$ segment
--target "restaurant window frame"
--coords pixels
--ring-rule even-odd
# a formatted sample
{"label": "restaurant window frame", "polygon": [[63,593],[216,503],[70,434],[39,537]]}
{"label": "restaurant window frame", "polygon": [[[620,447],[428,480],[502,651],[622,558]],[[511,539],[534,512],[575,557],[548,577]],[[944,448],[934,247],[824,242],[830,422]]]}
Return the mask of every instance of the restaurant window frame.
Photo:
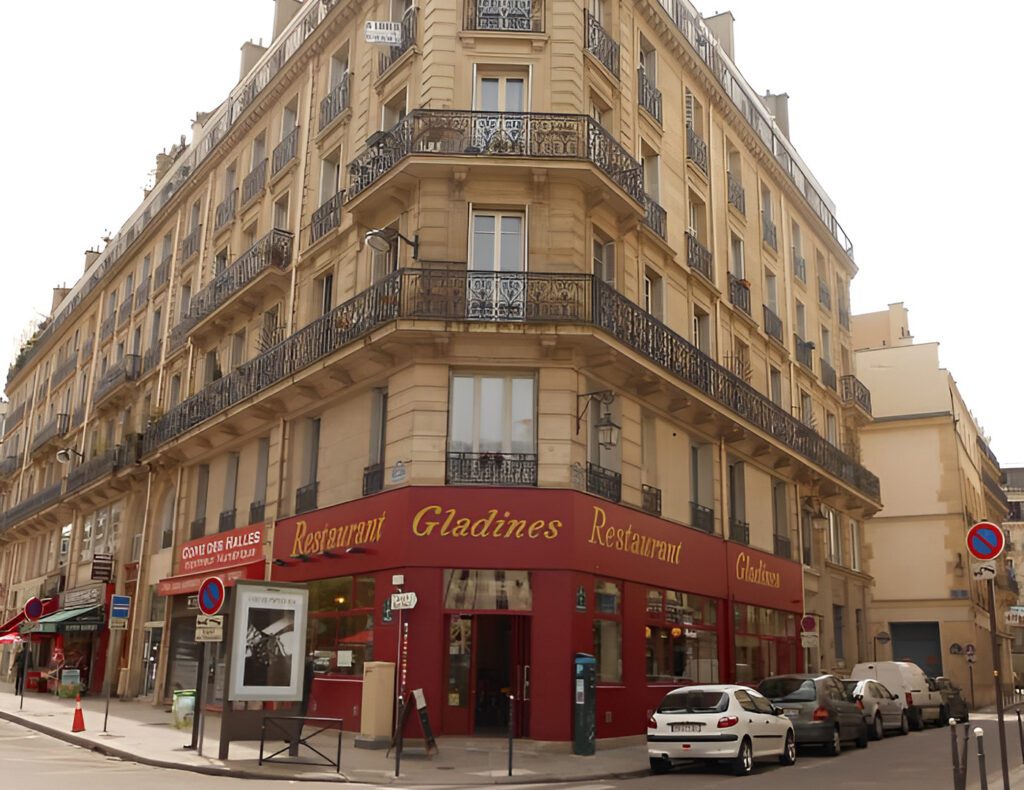
{"label": "restaurant window frame", "polygon": [[623,581],[596,577],[594,581],[594,615],[592,627],[593,635],[593,654],[596,661],[596,681],[600,684],[619,684],[623,683],[622,660],[623,593],[625,585]]}
{"label": "restaurant window frame", "polygon": [[[307,654],[313,656],[313,674],[340,677],[363,677],[365,663],[373,660],[373,652],[375,631],[376,577],[372,574],[356,574],[316,580],[309,583],[310,597],[307,634]],[[319,629],[319,624],[333,624],[333,632]],[[363,641],[344,642],[343,640],[366,634]]]}
{"label": "restaurant window frame", "polygon": [[[718,601],[711,597],[662,588],[647,587],[645,591],[645,675],[647,684],[718,683],[720,676],[720,662],[718,646]],[[692,659],[698,663],[697,676],[688,677],[685,669]],[[657,672],[665,662],[671,662],[672,673]],[[706,673],[702,672],[700,664],[705,661],[711,662]],[[697,648],[697,658],[693,658],[692,646]],[[704,649],[709,649],[708,656],[703,655]]]}

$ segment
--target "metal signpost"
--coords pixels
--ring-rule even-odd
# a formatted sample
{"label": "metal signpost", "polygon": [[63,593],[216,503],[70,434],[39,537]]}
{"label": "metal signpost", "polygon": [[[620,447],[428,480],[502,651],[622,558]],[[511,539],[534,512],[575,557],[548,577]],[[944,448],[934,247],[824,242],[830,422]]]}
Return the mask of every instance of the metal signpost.
{"label": "metal signpost", "polygon": [[41,618],[43,610],[43,602],[37,597],[33,596],[27,600],[22,611],[29,626],[22,637],[22,656],[23,660],[21,690],[21,695],[19,705],[19,710],[23,709],[25,690],[27,683],[29,667],[29,657],[31,641],[31,631],[37,621]]}
{"label": "metal signpost", "polygon": [[112,679],[110,679],[111,655],[113,651],[114,631],[127,630],[131,603],[131,597],[127,595],[112,595],[110,601],[110,613],[108,623],[109,631],[107,657],[105,672],[107,677],[106,686],[103,732],[106,733],[109,714],[109,706],[111,691]]}
{"label": "metal signpost", "polygon": [[[967,548],[972,557],[981,563],[972,569],[976,578],[987,579],[989,595],[989,621],[991,644],[1001,764],[1004,790],[1010,790],[1006,740],[1004,728],[1004,714],[1001,684],[1001,657],[999,649],[996,618],[995,577],[994,560],[1001,554],[1005,547],[1005,537],[999,525],[983,521],[975,524],[967,531]],[[991,575],[985,570],[983,576],[979,573],[988,564],[992,565]]]}
{"label": "metal signpost", "polygon": [[206,679],[208,659],[207,643],[223,641],[223,616],[217,616],[225,601],[225,585],[219,577],[208,577],[201,582],[197,595],[197,603],[201,614],[196,617],[195,641],[200,644],[200,659],[198,664],[192,741],[186,748],[196,749],[198,755],[202,757],[205,718],[204,714],[206,690]]}

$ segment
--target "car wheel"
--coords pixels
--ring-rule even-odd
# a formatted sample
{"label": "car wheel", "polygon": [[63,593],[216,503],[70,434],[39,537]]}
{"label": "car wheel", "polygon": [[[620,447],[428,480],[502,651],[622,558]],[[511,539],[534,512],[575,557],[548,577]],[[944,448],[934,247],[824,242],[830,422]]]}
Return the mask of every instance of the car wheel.
{"label": "car wheel", "polygon": [[751,773],[753,766],[753,759],[751,743],[748,739],[744,738],[740,745],[739,751],[731,766],[733,774],[737,776],[744,776]]}
{"label": "car wheel", "polygon": [[832,741],[825,746],[826,754],[830,756],[837,756],[840,754],[842,747],[841,735],[838,726],[834,729]]}
{"label": "car wheel", "polygon": [[923,716],[920,710],[916,710],[911,713],[910,725],[910,729],[916,731],[923,730],[924,727]]}
{"label": "car wheel", "polygon": [[868,746],[869,736],[869,731],[866,722],[862,721],[862,725],[857,738],[856,737],[855,743],[856,747],[860,749],[866,748]]}
{"label": "car wheel", "polygon": [[650,758],[650,769],[653,774],[663,774],[669,771],[671,767],[671,762],[662,758]]}
{"label": "car wheel", "polygon": [[789,731],[786,736],[784,748],[779,760],[781,765],[788,766],[795,764],[796,760],[796,746],[793,732]]}
{"label": "car wheel", "polygon": [[872,740],[881,740],[884,736],[884,728],[882,720],[879,714],[876,713],[873,720],[872,728],[870,732],[870,736]]}
{"label": "car wheel", "polygon": [[907,735],[910,730],[910,724],[908,715],[905,709],[901,714],[901,718],[900,727],[899,731],[900,735]]}

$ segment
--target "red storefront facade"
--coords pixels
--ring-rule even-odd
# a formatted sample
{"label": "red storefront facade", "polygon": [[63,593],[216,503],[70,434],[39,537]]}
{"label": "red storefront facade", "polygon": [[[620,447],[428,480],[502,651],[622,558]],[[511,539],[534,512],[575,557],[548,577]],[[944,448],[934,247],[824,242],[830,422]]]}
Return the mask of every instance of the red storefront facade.
{"label": "red storefront facade", "polygon": [[404,590],[417,593],[417,607],[402,614],[408,624],[405,689],[423,688],[435,727],[445,734],[485,734],[505,726],[508,692],[515,693],[520,735],[543,740],[571,739],[572,659],[577,652],[599,657],[598,738],[643,733],[649,712],[668,689],[692,682],[747,682],[775,672],[800,670],[797,625],[802,608],[802,568],[796,563],[573,490],[446,487],[406,487],[283,520],[275,527],[272,579],[311,583],[310,645],[319,663],[312,690],[311,713],[344,717],[347,729],[359,729],[362,661],[394,661],[400,650],[398,616],[388,610],[393,574],[404,575]]}

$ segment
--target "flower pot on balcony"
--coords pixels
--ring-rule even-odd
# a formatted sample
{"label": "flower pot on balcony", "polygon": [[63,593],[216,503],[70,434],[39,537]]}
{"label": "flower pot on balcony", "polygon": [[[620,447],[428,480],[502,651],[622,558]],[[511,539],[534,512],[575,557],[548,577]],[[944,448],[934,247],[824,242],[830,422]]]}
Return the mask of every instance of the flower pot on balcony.
{"label": "flower pot on balcony", "polygon": [[742,286],[745,288],[749,289],[751,284],[749,280],[745,279],[739,279],[737,282]]}

